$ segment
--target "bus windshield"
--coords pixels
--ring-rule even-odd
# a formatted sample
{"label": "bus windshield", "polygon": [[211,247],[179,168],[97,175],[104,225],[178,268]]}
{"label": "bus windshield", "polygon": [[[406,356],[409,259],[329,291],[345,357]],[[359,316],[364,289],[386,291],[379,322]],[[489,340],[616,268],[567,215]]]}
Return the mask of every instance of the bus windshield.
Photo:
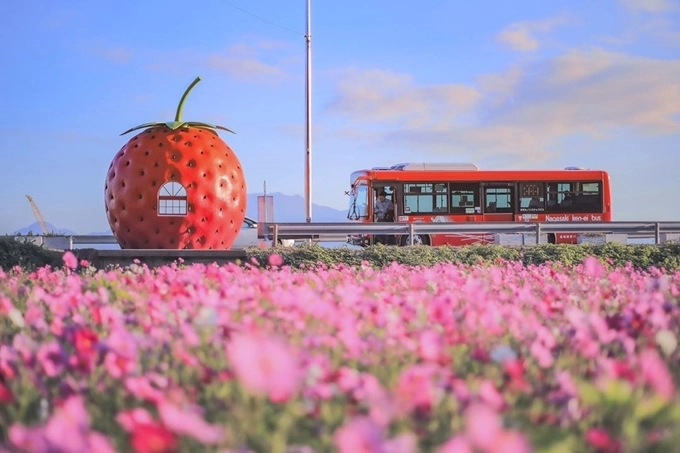
{"label": "bus windshield", "polygon": [[368,217],[368,199],[369,193],[367,184],[358,184],[352,188],[350,195],[349,208],[347,218],[350,220],[356,220]]}

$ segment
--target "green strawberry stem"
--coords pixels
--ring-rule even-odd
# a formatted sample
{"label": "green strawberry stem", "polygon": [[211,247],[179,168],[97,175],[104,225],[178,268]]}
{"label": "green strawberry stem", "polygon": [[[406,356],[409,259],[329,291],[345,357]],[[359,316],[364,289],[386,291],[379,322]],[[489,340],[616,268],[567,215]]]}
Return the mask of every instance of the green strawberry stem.
{"label": "green strawberry stem", "polygon": [[184,104],[185,101],[191,91],[201,79],[199,75],[189,86],[185,91],[179,102],[176,113],[175,120],[171,122],[157,122],[147,123],[137,126],[126,131],[119,135],[124,135],[128,133],[140,129],[161,126],[167,127],[173,130],[176,130],[182,127],[193,127],[205,129],[215,133],[214,129],[220,129],[234,134],[235,132],[223,126],[215,125],[199,122],[185,122],[181,120]]}
{"label": "green strawberry stem", "polygon": [[185,91],[178,105],[175,118],[175,122],[181,122],[181,118],[185,101],[188,95],[194,87],[201,79],[199,75],[196,78]]}

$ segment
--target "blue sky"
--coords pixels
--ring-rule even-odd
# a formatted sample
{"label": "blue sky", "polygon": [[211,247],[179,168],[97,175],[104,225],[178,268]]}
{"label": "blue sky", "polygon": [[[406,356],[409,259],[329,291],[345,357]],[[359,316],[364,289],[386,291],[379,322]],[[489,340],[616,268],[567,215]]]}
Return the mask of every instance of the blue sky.
{"label": "blue sky", "polygon": [[[473,162],[484,168],[560,168],[572,165],[609,170],[614,188],[614,220],[679,220],[680,212],[676,194],[680,187],[680,0],[482,0],[346,1],[312,1],[313,203],[344,209],[349,176],[353,170],[408,161]],[[144,0],[128,4],[117,1],[3,0],[0,57],[0,134],[2,195],[0,233],[9,233],[35,221],[25,194],[33,195],[47,222],[82,233],[108,229],[103,200],[105,174],[114,155],[134,134],[119,136],[126,129],[149,121],[172,121],[181,94],[196,76],[202,77],[185,104],[184,119],[220,124],[237,132],[221,135],[241,159],[250,192],[261,192],[265,179],[268,191],[304,195],[306,0]]]}

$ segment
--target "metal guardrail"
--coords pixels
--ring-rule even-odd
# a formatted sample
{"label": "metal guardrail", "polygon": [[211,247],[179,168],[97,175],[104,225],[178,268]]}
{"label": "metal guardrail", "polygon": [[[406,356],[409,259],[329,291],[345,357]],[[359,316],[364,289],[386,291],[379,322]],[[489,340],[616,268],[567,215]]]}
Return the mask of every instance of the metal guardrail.
{"label": "metal guardrail", "polygon": [[455,222],[431,223],[361,223],[345,222],[323,223],[279,223],[265,224],[265,231],[273,237],[274,244],[279,239],[297,239],[301,238],[314,239],[326,235],[363,235],[368,234],[391,235],[408,235],[412,244],[414,235],[439,234],[473,234],[528,233],[536,236],[536,243],[539,243],[541,234],[560,233],[624,234],[637,238],[654,238],[656,243],[660,243],[662,234],[680,233],[680,222],[651,222],[617,221],[615,222]]}
{"label": "metal guardrail", "polygon": [[[441,234],[516,234],[522,233],[535,235],[537,245],[542,234],[559,233],[625,234],[630,237],[639,238],[653,238],[658,245],[663,234],[680,234],[680,222],[654,222],[614,221],[612,222],[457,222],[435,223],[369,223],[347,222],[315,223],[264,223],[265,234],[271,235],[274,245],[280,239],[307,239],[318,242],[346,242],[349,237],[359,235],[408,235],[412,244],[414,235]],[[13,236],[19,240],[30,240],[45,245],[51,240],[60,244],[55,248],[72,249],[77,245],[118,245],[114,235],[87,235],[37,236]]]}
{"label": "metal guardrail", "polygon": [[69,236],[71,247],[71,249],[73,245],[94,244],[109,244],[118,245],[117,241],[113,235],[77,235],[75,236]]}

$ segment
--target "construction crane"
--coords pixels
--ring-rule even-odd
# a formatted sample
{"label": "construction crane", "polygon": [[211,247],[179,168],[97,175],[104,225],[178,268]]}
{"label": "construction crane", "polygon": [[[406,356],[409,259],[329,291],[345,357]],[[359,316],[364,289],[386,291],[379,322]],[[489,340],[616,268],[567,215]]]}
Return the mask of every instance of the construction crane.
{"label": "construction crane", "polygon": [[49,234],[49,228],[47,224],[39,210],[34,200],[30,195],[25,195],[30,204],[34,214],[39,224],[39,225],[43,232],[43,234]]}

